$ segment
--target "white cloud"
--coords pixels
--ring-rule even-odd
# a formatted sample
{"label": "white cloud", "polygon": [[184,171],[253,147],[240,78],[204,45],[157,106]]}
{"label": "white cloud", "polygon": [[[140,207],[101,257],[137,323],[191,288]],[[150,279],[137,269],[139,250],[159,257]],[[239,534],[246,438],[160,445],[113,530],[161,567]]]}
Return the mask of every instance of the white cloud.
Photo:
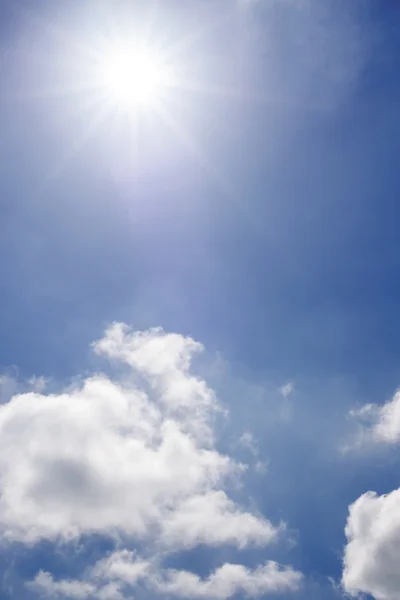
{"label": "white cloud", "polygon": [[239,591],[254,597],[271,591],[297,589],[301,574],[271,562],[251,570],[241,565],[225,564],[203,581],[196,574],[162,569],[165,554],[195,547],[200,544],[214,547],[230,544],[240,549],[249,546],[263,546],[275,541],[285,524],[274,525],[263,516],[247,510],[228,496],[228,484],[241,476],[245,466],[218,451],[215,440],[213,418],[220,407],[214,393],[204,381],[191,373],[192,355],[203,347],[192,339],[155,329],[134,334],[121,324],[114,324],[94,346],[96,352],[128,366],[128,372],[117,382],[99,373],[58,394],[47,394],[32,381],[35,391],[15,395],[0,407],[0,532],[4,540],[33,544],[43,540],[64,542],[92,534],[101,534],[126,542],[127,547],[139,547],[145,559],[128,549],[115,552],[85,570],[81,579],[57,579],[42,570],[28,585],[32,591],[54,598],[120,600],[139,585],[161,593],[199,597],[227,598]]}
{"label": "white cloud", "polygon": [[93,584],[86,582],[74,580],[65,580],[55,581],[52,576],[48,573],[40,571],[33,581],[28,584],[29,587],[40,594],[54,598],[55,597],[67,597],[73,600],[85,600],[86,598],[93,597],[97,590]]}
{"label": "white cloud", "polygon": [[359,424],[359,429],[356,442],[352,447],[358,447],[370,442],[385,444],[396,444],[400,442],[400,391],[397,391],[391,400],[382,405],[372,404],[367,404],[358,409],[351,410],[349,414],[350,417],[357,420]]}
{"label": "white cloud", "polygon": [[373,405],[369,405],[365,408],[368,412],[371,418],[375,420],[372,432],[375,439],[382,442],[391,443],[396,443],[400,441],[400,392],[396,392],[392,400],[386,403],[381,407],[377,407]]}
{"label": "white cloud", "polygon": [[242,593],[250,597],[256,597],[275,592],[294,591],[298,589],[302,578],[301,574],[289,568],[283,568],[275,562],[270,561],[264,565],[258,566],[255,570],[248,569],[242,565],[226,563],[205,579],[201,579],[198,575],[185,571],[168,570],[155,581],[155,587],[164,594],[187,598],[210,598],[218,600],[224,600],[231,597],[237,593]]}
{"label": "white cloud", "polygon": [[191,495],[204,493],[223,483],[225,476],[236,469],[235,463],[212,448],[204,447],[192,436],[187,433],[179,421],[168,418],[140,391],[122,387],[103,377],[87,379],[82,388],[68,394],[45,396],[35,393],[19,395],[0,407],[0,525],[6,538],[20,540],[35,541],[41,538],[76,537],[84,533],[109,533],[121,531],[129,535],[145,536],[150,526],[159,524],[166,514],[173,512],[178,502]]}
{"label": "white cloud", "polygon": [[398,558],[400,554],[400,488],[386,495],[379,496],[373,492],[369,492],[359,497],[355,503],[350,506],[346,530],[347,542],[344,557],[343,585],[346,591],[354,595],[360,592],[370,594],[378,600],[397,600],[400,587],[400,573],[398,565]]}
{"label": "white cloud", "polygon": [[289,567],[284,567],[273,561],[269,561],[252,569],[239,564],[226,563],[203,579],[193,572],[162,568],[155,562],[141,560],[132,552],[125,550],[111,554],[108,558],[99,562],[87,573],[87,581],[67,580],[55,580],[49,573],[41,572],[27,585],[40,594],[52,597],[66,597],[76,600],[85,600],[94,597],[104,600],[120,600],[126,597],[139,580],[144,587],[155,594],[197,599],[208,598],[218,600],[225,600],[239,593],[253,598],[273,593],[296,591],[302,582],[302,574]]}
{"label": "white cloud", "polygon": [[120,580],[133,586],[137,581],[146,577],[151,566],[150,562],[136,557],[134,552],[126,550],[122,550],[113,553],[109,556],[96,564],[91,573],[91,577],[113,580]]}
{"label": "white cloud", "polygon": [[249,513],[245,513],[221,490],[195,496],[185,499],[179,506],[175,512],[171,514],[163,521],[161,542],[170,546],[176,546],[182,539],[187,547],[195,546],[199,544],[218,545],[224,543],[233,544],[240,548],[251,544],[262,546],[275,540],[279,530],[266,520]]}
{"label": "white cloud", "polygon": [[126,596],[122,593],[120,583],[112,582],[107,584],[106,584],[99,588],[96,592],[96,600],[126,600]]}
{"label": "white cloud", "polygon": [[257,457],[259,452],[258,443],[254,436],[251,432],[247,431],[240,436],[239,441],[238,440],[239,445],[251,452],[251,454],[255,457]]}
{"label": "white cloud", "polygon": [[[92,534],[100,534],[125,540],[129,547],[141,547],[149,558],[142,559],[127,550],[116,551],[85,572],[82,581],[70,579],[56,581],[50,573],[40,572],[30,584],[30,588],[50,596],[65,596],[79,600],[93,596],[106,600],[120,598],[122,586],[135,587],[139,581],[169,586],[176,584],[177,572],[165,572],[162,568],[162,555],[202,544],[215,547],[225,543],[241,548],[251,545],[262,546],[275,541],[285,524],[274,525],[264,517],[246,509],[228,497],[228,483],[242,474],[244,466],[218,451],[214,438],[213,418],[220,407],[214,393],[204,381],[191,373],[191,360],[194,353],[202,350],[201,345],[189,338],[155,329],[133,334],[124,325],[114,324],[94,346],[95,351],[113,360],[124,362],[129,368],[122,381],[114,381],[102,374],[93,376],[59,394],[46,394],[40,390],[15,395],[0,407],[0,532],[4,540],[34,544],[41,540],[64,542]],[[291,589],[302,577],[290,570],[269,563],[252,571],[238,565],[224,565],[206,580],[199,580],[195,574],[182,574],[197,581],[197,588],[223,598],[238,589],[253,595],[280,588]]]}
{"label": "white cloud", "polygon": [[[344,589],[355,596],[361,592],[369,594],[379,600],[397,600],[400,587],[400,572],[398,568],[398,557],[400,553],[400,488],[380,497],[374,492],[368,492],[359,497],[350,507],[346,528],[347,543],[344,554],[343,583]],[[400,440],[400,394],[398,390],[391,400],[380,406],[375,404],[367,404],[356,410],[350,411],[350,416],[359,422],[359,429],[356,441],[350,449],[373,444],[397,444]]]}
{"label": "white cloud", "polygon": [[186,338],[178,334],[166,334],[161,328],[154,328],[148,331],[131,333],[125,324],[116,323],[106,331],[105,337],[93,344],[95,352],[111,359],[115,359],[126,363],[148,381],[155,393],[165,416],[179,417],[179,422],[197,438],[202,435],[206,438],[211,436],[210,416],[218,407],[213,391],[208,387],[204,381],[194,376],[190,372],[191,360],[193,355],[203,351],[202,345],[190,338]]}
{"label": "white cloud", "polygon": [[45,377],[41,376],[32,376],[28,381],[28,383],[31,389],[31,391],[42,393],[45,389],[48,383],[47,379]]}
{"label": "white cloud", "polygon": [[[122,325],[114,325],[95,346],[96,350],[127,362],[132,368],[134,377],[145,377],[150,385],[149,393],[128,382],[122,385],[100,375],[86,379],[82,386],[59,395],[45,395],[38,393],[19,394],[0,407],[0,525],[3,535],[9,539],[34,542],[40,539],[73,538],[85,533],[123,534],[140,538],[162,534],[170,540],[190,505],[215,517],[216,523],[203,518],[201,512],[196,515],[196,534],[189,527],[175,542],[184,546],[193,544],[195,539],[215,543],[227,541],[242,545],[265,542],[266,537],[273,538],[273,526],[226,501],[226,516],[210,505],[211,492],[220,490],[228,476],[240,473],[242,467],[229,457],[219,453],[212,442],[212,416],[219,404],[205,382],[189,374],[191,355],[202,347],[192,340],[178,335],[168,335],[159,330],[131,334]],[[242,535],[230,533],[233,520]],[[228,526],[215,529],[215,524]]]}
{"label": "white cloud", "polygon": [[121,582],[116,582],[112,581],[104,584],[97,581],[84,581],[69,579],[59,580],[55,580],[51,574],[40,570],[35,579],[27,583],[26,587],[43,597],[56,598],[67,598],[70,600],[85,600],[89,599],[104,600],[124,600],[125,596],[121,590]]}
{"label": "white cloud", "polygon": [[293,392],[294,390],[294,384],[293,382],[289,382],[279,388],[279,390],[282,395],[285,399],[289,397]]}
{"label": "white cloud", "polygon": [[128,550],[122,550],[113,553],[107,557],[97,562],[94,567],[87,570],[86,580],[67,579],[55,580],[50,573],[40,571],[34,579],[26,584],[28,588],[43,596],[67,598],[74,600],[84,600],[94,598],[102,600],[122,600],[127,597],[123,589],[126,585],[133,587],[138,581],[146,578],[151,566],[150,562],[137,558],[136,553]]}

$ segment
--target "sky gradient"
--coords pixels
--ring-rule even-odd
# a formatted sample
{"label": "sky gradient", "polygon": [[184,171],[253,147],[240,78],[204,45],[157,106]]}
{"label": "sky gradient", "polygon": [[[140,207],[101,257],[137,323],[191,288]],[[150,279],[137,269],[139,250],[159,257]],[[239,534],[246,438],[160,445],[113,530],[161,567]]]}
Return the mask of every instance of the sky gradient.
{"label": "sky gradient", "polygon": [[[400,296],[399,175],[400,125],[398,114],[400,83],[396,59],[400,51],[400,6],[393,1],[295,0],[199,0],[95,1],[5,0],[0,3],[0,187],[0,304],[0,596],[6,600],[44,598],[90,600],[259,597],[328,600],[361,593],[377,600],[396,600],[400,583],[397,562],[400,539],[399,443],[400,439],[400,353],[396,317]],[[142,39],[173,67],[177,80],[156,103],[133,108],[111,101],[94,80],[95,66],[115,39],[125,44]]]}

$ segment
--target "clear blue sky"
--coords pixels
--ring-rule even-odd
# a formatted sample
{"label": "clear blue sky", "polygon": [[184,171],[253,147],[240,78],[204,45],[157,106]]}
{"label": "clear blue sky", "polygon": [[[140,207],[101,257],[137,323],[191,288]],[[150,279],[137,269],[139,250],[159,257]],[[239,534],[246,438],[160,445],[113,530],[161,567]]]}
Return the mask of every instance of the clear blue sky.
{"label": "clear blue sky", "polygon": [[[203,597],[257,596],[332,599],[340,596],[349,505],[366,492],[389,493],[399,487],[397,448],[374,443],[349,451],[360,430],[348,413],[364,404],[389,402],[400,382],[400,352],[397,316],[400,299],[399,172],[400,138],[399,101],[400,5],[393,1],[297,0],[197,0],[97,1],[3,0],[0,4],[0,303],[0,363],[3,385],[0,410],[0,515],[2,598],[112,598]],[[199,542],[164,550],[116,517],[109,525],[104,512],[124,511],[109,499],[111,479],[92,498],[93,527],[74,505],[89,502],[93,465],[70,432],[84,431],[85,415],[69,412],[60,394],[73,395],[84,379],[102,371],[113,385],[136,385],[164,410],[177,385],[190,402],[201,403],[188,373],[168,346],[155,350],[150,367],[146,348],[133,349],[134,332],[114,347],[112,322],[126,323],[133,332],[160,326],[166,333],[149,332],[150,337],[177,334],[176,340],[194,339],[205,347],[200,359],[194,359],[193,371],[230,413],[207,422],[216,435],[211,445],[216,453],[250,465],[245,472],[206,490],[224,490],[240,509],[276,528],[283,521],[287,527],[274,544],[262,543],[252,532],[212,542],[205,532]],[[176,72],[176,84],[161,91],[157,103],[131,107],[109,100],[113,92],[93,82],[96,64],[117,37],[123,44],[143,38]],[[208,576],[227,563],[246,566],[254,584],[258,566],[272,559],[292,570],[294,589],[240,586],[226,593]],[[136,582],[93,574],[96,563],[125,550],[158,564]],[[360,576],[350,591],[361,590],[383,600],[395,598],[381,583],[379,572],[373,582]],[[146,471],[158,468],[139,456],[132,457],[119,434],[121,471],[133,461]],[[168,568],[189,571],[205,579],[181,591]],[[199,416],[172,414],[189,439]],[[146,485],[127,475],[133,504]],[[40,524],[31,503],[39,498],[50,525]],[[183,535],[208,516],[194,510]],[[158,518],[157,525],[167,536],[165,522],[183,515],[175,505],[173,516]],[[55,421],[50,420],[49,393],[60,403]],[[73,461],[60,438],[78,448]],[[138,510],[147,533],[155,524]],[[111,435],[107,419],[98,437]],[[62,472],[56,494],[51,484]],[[177,467],[170,477],[186,478]],[[35,388],[36,396],[17,397]],[[91,343],[102,338],[97,354]],[[38,411],[25,402],[30,397]]]}

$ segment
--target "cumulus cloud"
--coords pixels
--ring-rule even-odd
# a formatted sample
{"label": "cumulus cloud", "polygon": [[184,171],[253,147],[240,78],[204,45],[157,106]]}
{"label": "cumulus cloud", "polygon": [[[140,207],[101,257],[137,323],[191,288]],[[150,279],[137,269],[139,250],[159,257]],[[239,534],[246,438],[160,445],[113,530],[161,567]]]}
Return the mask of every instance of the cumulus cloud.
{"label": "cumulus cloud", "polygon": [[[192,547],[200,544],[217,545],[224,543],[230,543],[240,548],[252,543],[259,546],[265,545],[276,539],[279,530],[268,521],[262,518],[249,513],[244,513],[221,489],[185,499],[179,506],[178,510],[171,514],[164,520],[161,541],[170,545],[175,546],[182,539],[187,547]],[[212,527],[206,525],[211,523]]]}
{"label": "cumulus cloud", "polygon": [[[349,514],[345,531],[347,539],[344,554],[343,583],[345,590],[354,595],[362,592],[372,595],[378,600],[393,600],[398,597],[398,590],[400,586],[400,574],[398,568],[398,558],[400,551],[400,488],[388,494],[380,496],[371,490],[359,497],[349,508]],[[356,446],[375,444],[397,444],[400,440],[400,393],[398,390],[391,400],[382,405],[368,404],[350,412],[351,417],[357,419],[360,427]]]}
{"label": "cumulus cloud", "polygon": [[167,570],[163,578],[157,581],[156,586],[160,592],[179,597],[190,598],[210,598],[218,600],[224,600],[238,593],[254,598],[268,593],[288,591],[294,591],[298,589],[302,578],[301,574],[289,568],[282,568],[277,563],[270,561],[264,565],[258,566],[255,570],[248,569],[242,565],[226,563],[205,579],[186,571]]}
{"label": "cumulus cloud", "polygon": [[76,600],[83,600],[95,594],[97,590],[95,586],[87,582],[72,580],[65,580],[55,581],[51,574],[41,571],[40,571],[33,581],[28,584],[28,587],[42,595],[52,597],[67,597]]}
{"label": "cumulus cloud", "polygon": [[139,580],[144,587],[156,594],[196,599],[207,598],[218,600],[224,600],[240,593],[250,597],[256,597],[272,593],[294,591],[298,590],[303,576],[289,567],[283,567],[272,560],[251,570],[240,564],[225,563],[204,579],[192,572],[172,569],[162,569],[155,563],[141,560],[132,552],[125,551],[113,553],[110,557],[97,563],[88,573],[87,581],[67,580],[56,581],[49,573],[41,572],[28,586],[43,595],[55,597],[66,596],[75,600],[83,600],[95,597],[103,600],[123,598]]}
{"label": "cumulus cloud", "polygon": [[110,580],[119,580],[127,583],[133,585],[139,580],[145,577],[148,573],[151,566],[151,562],[137,557],[135,552],[126,550],[116,551],[106,558],[99,561],[91,571],[92,577]]}
{"label": "cumulus cloud", "polygon": [[111,582],[103,584],[70,579],[59,580],[55,580],[52,575],[44,571],[40,571],[33,581],[27,583],[26,587],[43,597],[56,598],[67,598],[70,600],[85,600],[93,598],[97,600],[123,600],[125,596],[122,594],[120,582]]}
{"label": "cumulus cloud", "polygon": [[357,420],[360,426],[358,440],[359,444],[371,442],[386,444],[396,444],[400,442],[400,391],[396,391],[392,399],[382,405],[372,404],[367,404],[358,409],[350,411],[350,417]]}
{"label": "cumulus cloud", "polygon": [[[189,338],[155,329],[134,333],[122,324],[113,324],[93,346],[96,353],[127,367],[115,381],[103,374],[94,375],[61,393],[46,395],[40,385],[28,393],[19,393],[0,406],[0,532],[4,540],[34,544],[42,540],[65,543],[94,533],[125,541],[128,547],[140,546],[151,559],[138,557],[129,550],[120,550],[100,561],[79,580],[55,580],[50,573],[40,572],[30,584],[30,588],[53,597],[89,598],[94,595],[106,600],[121,593],[121,585],[133,587],[139,580],[160,590],[163,585],[172,592],[180,573],[164,571],[158,557],[202,544],[213,547],[228,543],[240,549],[250,545],[263,546],[276,540],[284,524],[274,525],[263,516],[247,510],[228,496],[229,483],[241,476],[244,466],[218,450],[214,432],[214,417],[221,408],[214,393],[203,380],[191,372],[192,355],[202,350],[202,345]],[[250,572],[240,565],[224,565],[206,580],[196,579],[197,575],[184,573],[182,577],[195,577],[198,591],[193,591],[194,596],[205,593],[225,598],[236,590],[257,594],[277,588],[291,589],[302,577],[292,570],[269,563]],[[233,575],[231,583],[224,583],[226,573]]]}
{"label": "cumulus cloud", "polygon": [[205,448],[185,432],[178,422],[168,418],[140,392],[124,388],[102,377],[87,379],[82,388],[68,394],[45,396],[33,393],[16,396],[0,409],[0,525],[6,538],[25,541],[36,541],[41,538],[49,539],[78,537],[84,533],[109,533],[121,531],[138,536],[146,535],[151,524],[158,525],[165,515],[174,511],[178,501],[194,493],[203,493],[223,482],[224,477],[236,467],[229,458],[221,455],[214,449]]}
{"label": "cumulus cloud", "polygon": [[[121,325],[115,325],[107,331],[105,337],[95,345],[97,351],[125,361],[150,382],[152,395],[128,383],[122,385],[102,376],[89,377],[80,388],[58,395],[31,393],[17,395],[0,407],[0,526],[5,538],[33,542],[43,538],[49,539],[78,537],[85,533],[120,533],[142,537],[159,534],[164,522],[175,523],[181,506],[190,499],[205,495],[201,508],[207,511],[207,493],[224,484],[226,477],[240,471],[240,466],[229,457],[221,454],[210,443],[211,413],[217,405],[212,392],[205,383],[188,373],[191,355],[201,347],[191,340],[177,335],[168,335],[158,330],[136,334],[127,333]],[[265,539],[265,532],[274,530],[270,523],[259,520],[259,529],[244,527],[242,544]],[[215,524],[203,518],[203,531],[196,534],[204,539],[219,537],[221,542],[232,537],[221,528],[219,534],[214,531]],[[248,515],[238,509],[234,518],[248,522]],[[226,511],[227,524],[232,518],[232,512]],[[223,516],[214,511],[220,526]],[[180,537],[181,544],[186,544],[185,537]]]}
{"label": "cumulus cloud", "polygon": [[372,432],[375,439],[382,442],[391,443],[398,443],[400,440],[400,392],[397,391],[392,400],[386,403],[381,408],[374,405],[368,405],[365,407],[365,411],[374,422]]}
{"label": "cumulus cloud", "polygon": [[379,496],[375,493],[369,492],[361,496],[350,507],[346,529],[347,543],[344,556],[343,584],[346,591],[354,595],[360,592],[372,595],[378,600],[394,600],[398,598],[398,591],[400,587],[400,574],[398,566],[398,559],[400,552],[400,488],[386,495]]}
{"label": "cumulus cloud", "polygon": [[146,379],[155,393],[165,416],[179,418],[180,425],[183,426],[198,438],[201,434],[206,438],[212,436],[210,417],[219,407],[212,390],[207,386],[206,382],[190,373],[191,360],[193,355],[203,351],[202,345],[192,339],[176,334],[165,334],[159,327],[147,331],[130,333],[127,325],[116,323],[106,331],[106,335],[100,340],[94,343],[93,347],[96,353],[118,361],[124,362]]}

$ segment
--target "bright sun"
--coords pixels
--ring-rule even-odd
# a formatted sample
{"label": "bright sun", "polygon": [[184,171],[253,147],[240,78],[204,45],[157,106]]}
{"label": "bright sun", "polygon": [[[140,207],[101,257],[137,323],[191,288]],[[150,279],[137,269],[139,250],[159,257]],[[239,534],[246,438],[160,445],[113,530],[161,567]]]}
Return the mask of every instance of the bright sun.
{"label": "bright sun", "polygon": [[101,66],[101,80],[107,97],[115,106],[128,109],[146,106],[154,104],[159,100],[166,87],[171,83],[170,73],[168,68],[156,54],[145,48],[136,49],[124,48],[110,51],[105,58],[104,62]]}

